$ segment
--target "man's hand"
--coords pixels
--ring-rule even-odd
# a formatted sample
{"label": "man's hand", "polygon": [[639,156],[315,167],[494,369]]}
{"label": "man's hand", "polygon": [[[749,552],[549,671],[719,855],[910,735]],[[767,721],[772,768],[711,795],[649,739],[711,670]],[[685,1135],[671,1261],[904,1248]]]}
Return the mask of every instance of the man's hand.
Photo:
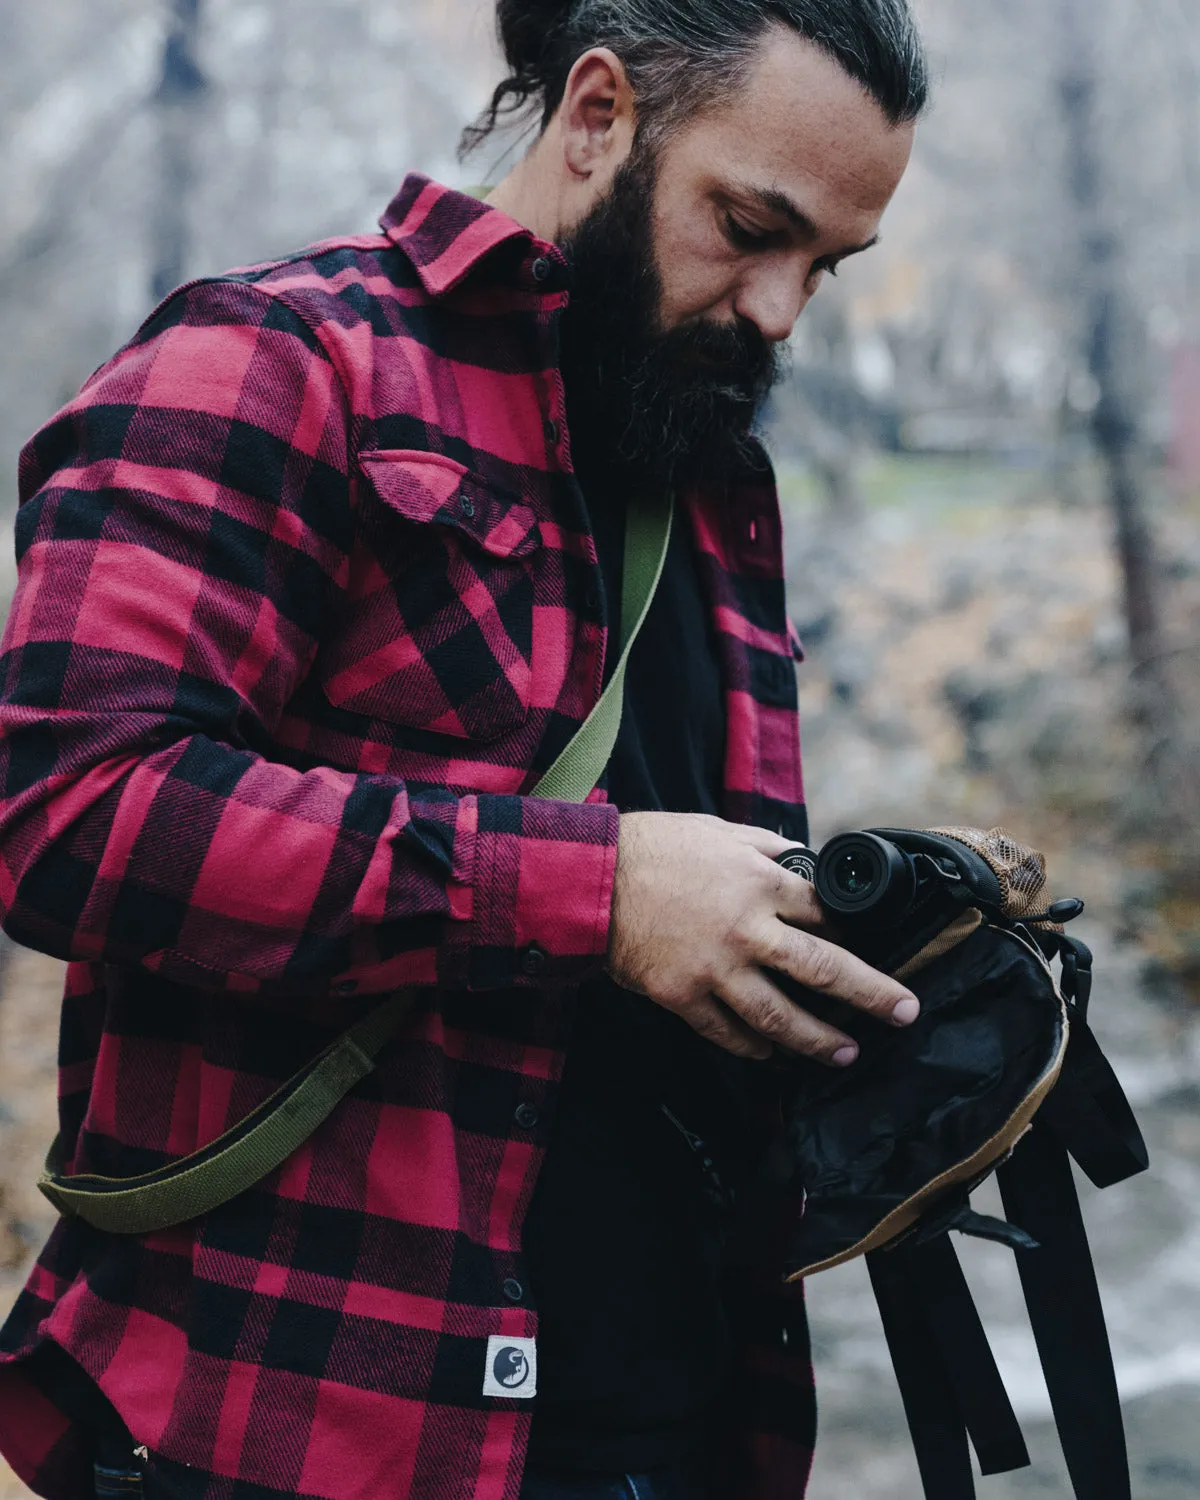
{"label": "man's hand", "polygon": [[772,969],[895,1025],[909,1024],[920,1011],[912,992],[820,935],[824,917],[811,883],[773,863],[774,857],[795,843],[776,834],[703,815],[644,812],[621,815],[607,970],[617,982],[681,1016],[697,1033],[738,1055],[765,1059],[775,1044],[838,1066],[854,1062],[858,1049],[851,1040],[790,1001],[764,971]]}

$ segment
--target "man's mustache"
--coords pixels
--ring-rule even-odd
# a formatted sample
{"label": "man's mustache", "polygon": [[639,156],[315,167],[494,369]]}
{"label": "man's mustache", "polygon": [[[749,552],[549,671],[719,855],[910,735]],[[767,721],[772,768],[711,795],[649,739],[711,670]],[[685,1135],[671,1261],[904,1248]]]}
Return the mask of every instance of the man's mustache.
{"label": "man's mustache", "polygon": [[729,324],[702,319],[658,336],[656,352],[665,363],[684,372],[710,371],[713,384],[722,387],[743,387],[747,384],[757,388],[760,381],[771,377],[778,363],[778,350],[768,342],[754,324],[742,319]]}

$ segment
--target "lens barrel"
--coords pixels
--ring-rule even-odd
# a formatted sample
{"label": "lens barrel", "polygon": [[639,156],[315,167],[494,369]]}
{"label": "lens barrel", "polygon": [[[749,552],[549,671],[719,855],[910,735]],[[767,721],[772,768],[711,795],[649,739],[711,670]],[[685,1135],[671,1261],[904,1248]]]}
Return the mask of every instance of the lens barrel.
{"label": "lens barrel", "polygon": [[899,847],[874,834],[859,832],[840,835],[826,843],[820,851],[815,870],[816,893],[824,907],[842,918],[861,918],[880,926],[887,926],[899,921],[910,907],[916,894],[916,878],[910,859]]}

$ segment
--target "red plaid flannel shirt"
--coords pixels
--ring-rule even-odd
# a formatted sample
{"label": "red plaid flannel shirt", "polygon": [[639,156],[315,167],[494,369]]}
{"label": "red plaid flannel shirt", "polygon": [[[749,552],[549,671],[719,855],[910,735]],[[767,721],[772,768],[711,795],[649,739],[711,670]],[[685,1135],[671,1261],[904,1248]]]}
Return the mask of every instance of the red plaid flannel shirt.
{"label": "red plaid flannel shirt", "polygon": [[[18,588],[4,638],[0,727],[0,905],[14,939],[70,960],[62,1021],[60,1116],[70,1169],[130,1176],[192,1151],[236,1122],[384,992],[417,985],[423,999],[376,1069],[280,1171],[205,1220],[140,1239],[109,1237],[69,1220],[54,1231],[0,1337],[0,1448],[34,1489],[57,1500],[89,1494],[78,1431],[27,1378],[23,1362],[47,1339],[78,1360],[147,1450],[158,1493],[218,1500],[311,1495],[331,1500],[516,1500],[531,1404],[481,1393],[489,1335],[536,1335],[519,1236],[548,1132],[574,990],[605,954],[619,820],[601,791],[582,807],[525,796],[599,696],[607,641],[595,551],[570,463],[555,331],[570,277],[561,253],[496,210],[412,175],[373,235],[326,242],[293,257],[180,288],[29,444],[22,457]],[[779,506],[766,468],[726,496],[695,494],[685,504],[716,624],[728,722],[725,815],[804,836],[792,645],[785,620]],[[739,1494],[793,1500],[805,1491],[814,1419],[802,1305],[767,1275],[737,1309],[745,1349],[734,1423],[746,1431]]]}

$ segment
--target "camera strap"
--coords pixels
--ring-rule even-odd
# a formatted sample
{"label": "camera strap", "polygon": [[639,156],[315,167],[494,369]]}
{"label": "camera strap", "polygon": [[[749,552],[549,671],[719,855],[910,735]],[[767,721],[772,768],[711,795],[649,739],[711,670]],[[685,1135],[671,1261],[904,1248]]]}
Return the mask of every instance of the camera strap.
{"label": "camera strap", "polygon": [[622,718],[625,673],[631,651],[648,613],[664,568],[672,527],[675,498],[670,493],[656,504],[630,505],[627,510],[622,583],[620,636],[621,654],[610,679],[595,706],[560,755],[532,789],[532,796],[563,801],[583,802],[598,783],[611,757]]}
{"label": "camera strap", "polygon": [[[64,1177],[61,1140],[53,1143],[37,1186],[60,1214],[79,1216],[92,1226],[111,1233],[146,1234],[200,1217],[252,1187],[280,1165],[318,1128],[350,1090],[374,1068],[377,1059],[415,1003],[416,990],[394,992],[289,1079],[258,1108],[217,1139],[188,1156],[153,1171],[130,1178],[110,1178],[91,1173]],[[609,681],[587,718],[529,795],[558,801],[583,802],[598,783],[612,753],[622,716],[625,675],[630,653],[647,615],[663,571],[672,529],[675,497],[669,493],[658,502],[628,506],[623,560],[620,657]]]}

